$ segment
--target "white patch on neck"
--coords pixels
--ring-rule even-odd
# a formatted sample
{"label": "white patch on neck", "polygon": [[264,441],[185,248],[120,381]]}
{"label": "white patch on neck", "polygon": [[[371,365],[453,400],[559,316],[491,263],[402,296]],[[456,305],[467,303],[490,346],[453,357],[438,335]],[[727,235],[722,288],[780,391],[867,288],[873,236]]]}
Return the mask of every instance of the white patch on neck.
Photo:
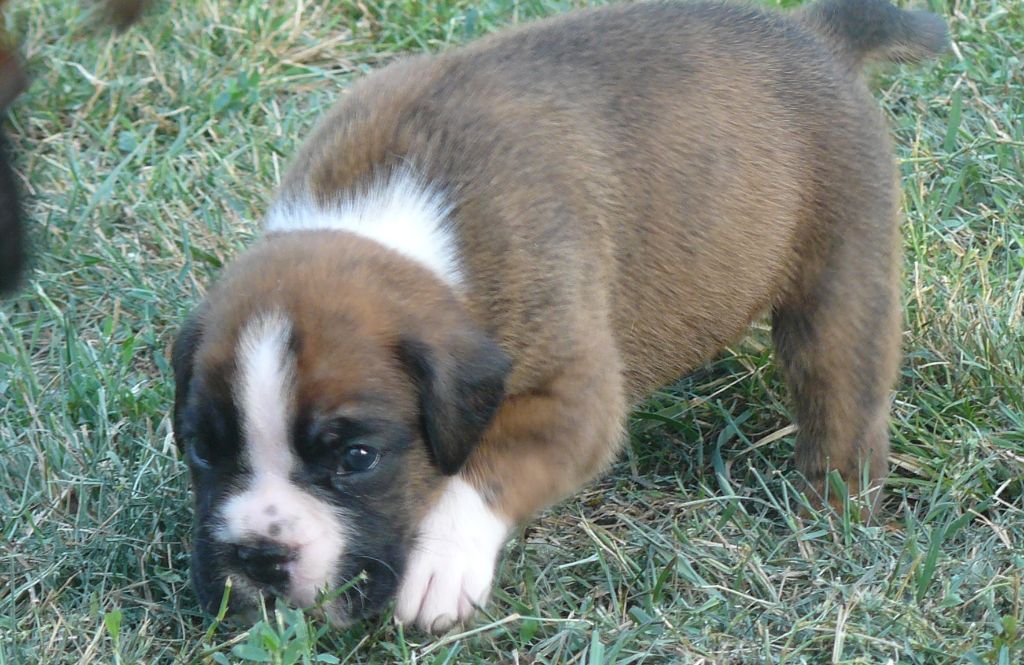
{"label": "white patch on neck", "polygon": [[324,204],[316,202],[309,193],[278,200],[271,207],[265,222],[266,232],[280,232],[321,229],[347,231],[368,238],[426,266],[452,286],[457,287],[462,279],[454,237],[445,222],[452,209],[443,192],[416,177],[406,168],[389,176],[374,179],[370,186],[358,192],[346,194],[336,201]]}
{"label": "white patch on neck", "polygon": [[243,435],[242,455],[251,473],[248,484],[223,502],[219,511],[219,526],[215,530],[215,539],[227,544],[242,545],[257,541],[268,541],[289,547],[295,556],[285,564],[289,573],[288,600],[299,606],[312,606],[319,591],[332,585],[337,564],[346,544],[341,517],[336,509],[295,485],[290,476],[297,462],[291,448],[289,429],[295,402],[295,360],[288,346],[293,324],[282,313],[263,314],[249,322],[240,333],[236,360],[238,369],[235,399],[239,406]]}

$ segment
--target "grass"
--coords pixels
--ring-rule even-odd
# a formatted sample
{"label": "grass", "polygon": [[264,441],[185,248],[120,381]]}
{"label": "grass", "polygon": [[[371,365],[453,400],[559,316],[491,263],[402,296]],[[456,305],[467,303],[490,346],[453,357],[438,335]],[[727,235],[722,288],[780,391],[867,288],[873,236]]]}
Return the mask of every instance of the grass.
{"label": "grass", "polygon": [[943,0],[932,7],[949,18],[956,52],[937,65],[889,70],[875,82],[898,145],[905,192],[905,360],[894,400],[892,475],[882,521],[871,527],[823,514],[800,521],[788,460],[794,442],[784,394],[763,329],[694,375],[656,394],[632,421],[633,446],[609,476],[527,525],[507,548],[489,613],[464,634],[433,642],[384,620],[337,633],[298,612],[278,612],[243,630],[225,630],[200,615],[187,581],[188,485],[168,429],[172,382],[166,356],[175,326],[226,260],[246,244],[287,159],[315,118],[356,76],[405,52],[442,49],[512,22],[566,10],[581,3],[552,0],[272,2],[253,0],[187,0],[157,3],[143,22],[121,36],[98,26],[83,2],[24,0],[7,3],[7,25],[21,40],[36,80],[8,118],[32,221],[35,266],[21,293],[0,306],[0,663],[388,663],[1021,663],[1024,657],[1024,148],[1024,5],[1014,0]]}

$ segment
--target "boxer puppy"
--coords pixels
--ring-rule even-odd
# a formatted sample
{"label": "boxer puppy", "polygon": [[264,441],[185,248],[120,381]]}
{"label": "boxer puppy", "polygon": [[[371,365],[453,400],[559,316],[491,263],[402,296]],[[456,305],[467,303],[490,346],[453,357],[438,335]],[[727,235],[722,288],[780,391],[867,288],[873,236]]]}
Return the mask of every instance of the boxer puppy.
{"label": "boxer puppy", "polygon": [[231,577],[231,608],[244,612],[264,596],[319,609],[337,625],[379,610],[396,593],[396,618],[436,632],[468,618],[488,597],[496,558],[511,528],[598,475],[620,451],[628,410],[649,392],[708,360],[768,309],[777,352],[791,389],[799,430],[795,463],[812,492],[823,493],[827,471],[838,469],[852,493],[873,500],[886,473],[888,402],[898,360],[900,251],[897,177],[884,122],[859,74],[866,61],[917,61],[942,52],[948,39],[942,20],[928,13],[902,11],[881,0],[825,0],[788,16],[729,4],[651,2],[589,10],[517,28],[440,55],[414,57],[384,68],[354,86],[306,140],[268,212],[265,236],[228,267],[176,339],[174,431],[190,466],[196,500],[192,574],[202,606],[215,610]]}

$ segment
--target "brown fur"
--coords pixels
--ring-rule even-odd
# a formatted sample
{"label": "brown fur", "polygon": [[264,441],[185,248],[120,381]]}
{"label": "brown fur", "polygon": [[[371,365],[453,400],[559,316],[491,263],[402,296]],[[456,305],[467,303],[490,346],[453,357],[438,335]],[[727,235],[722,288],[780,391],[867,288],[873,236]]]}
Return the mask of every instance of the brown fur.
{"label": "brown fur", "polygon": [[[514,360],[510,399],[469,466],[507,514],[518,520],[576,487],[616,455],[627,408],[651,389],[692,369],[736,337],[765,309],[771,309],[779,355],[793,391],[800,426],[797,467],[819,489],[829,468],[837,468],[857,493],[861,465],[869,463],[872,482],[884,477],[888,446],[885,413],[898,355],[898,252],[896,175],[883,121],[855,68],[834,55],[835,46],[784,18],[737,6],[663,4],[589,12],[510,32],[439,57],[416,58],[380,71],[354,88],[310,138],[282,189],[309,186],[325,200],[352,188],[369,174],[410,160],[427,178],[456,190],[460,207],[454,216],[470,288],[465,304]],[[503,500],[511,478],[545,488],[522,487]]]}
{"label": "brown fur", "polygon": [[[858,71],[860,62],[915,38],[920,14],[896,33],[849,41],[858,28],[856,15],[829,19],[854,0],[839,0],[791,18],[734,5],[650,3],[587,11],[502,33],[460,50],[398,62],[356,84],[307,140],[281,187],[284,199],[308,189],[325,203],[365,185],[372,177],[409,165],[427,181],[449,193],[456,206],[449,221],[458,243],[465,290],[458,296],[412,262],[344,233],[267,238],[210,298],[222,344],[202,357],[227,358],[238,326],[252,311],[276,302],[302,320],[302,374],[313,396],[343,402],[352,391],[377,391],[394,401],[394,418],[412,418],[411,387],[383,357],[404,331],[430,336],[434,347],[462,328],[485,331],[512,360],[501,407],[466,463],[465,474],[497,511],[517,522],[564,496],[601,471],[619,452],[628,409],[652,389],[693,369],[742,334],[754,318],[770,310],[778,357],[792,391],[799,426],[796,465],[813,489],[821,492],[829,469],[838,469],[854,494],[879,487],[886,473],[888,400],[899,357],[898,188],[886,127]],[[413,510],[435,478],[415,482],[402,509]],[[891,52],[919,58],[935,49],[918,45]],[[348,322],[341,331],[327,316]],[[870,489],[859,483],[865,466]]]}

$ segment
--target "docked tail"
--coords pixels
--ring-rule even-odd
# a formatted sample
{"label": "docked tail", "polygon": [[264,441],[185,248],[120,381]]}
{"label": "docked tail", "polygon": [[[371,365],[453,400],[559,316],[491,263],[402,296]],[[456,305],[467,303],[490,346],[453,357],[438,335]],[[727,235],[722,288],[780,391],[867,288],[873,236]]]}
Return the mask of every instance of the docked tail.
{"label": "docked tail", "polygon": [[940,55],[949,47],[949,36],[945,22],[937,15],[924,11],[899,9],[886,0],[820,0],[798,11],[797,16],[802,22],[820,35],[836,48],[838,54],[852,60],[855,67],[870,62],[890,62],[915,63]]}

